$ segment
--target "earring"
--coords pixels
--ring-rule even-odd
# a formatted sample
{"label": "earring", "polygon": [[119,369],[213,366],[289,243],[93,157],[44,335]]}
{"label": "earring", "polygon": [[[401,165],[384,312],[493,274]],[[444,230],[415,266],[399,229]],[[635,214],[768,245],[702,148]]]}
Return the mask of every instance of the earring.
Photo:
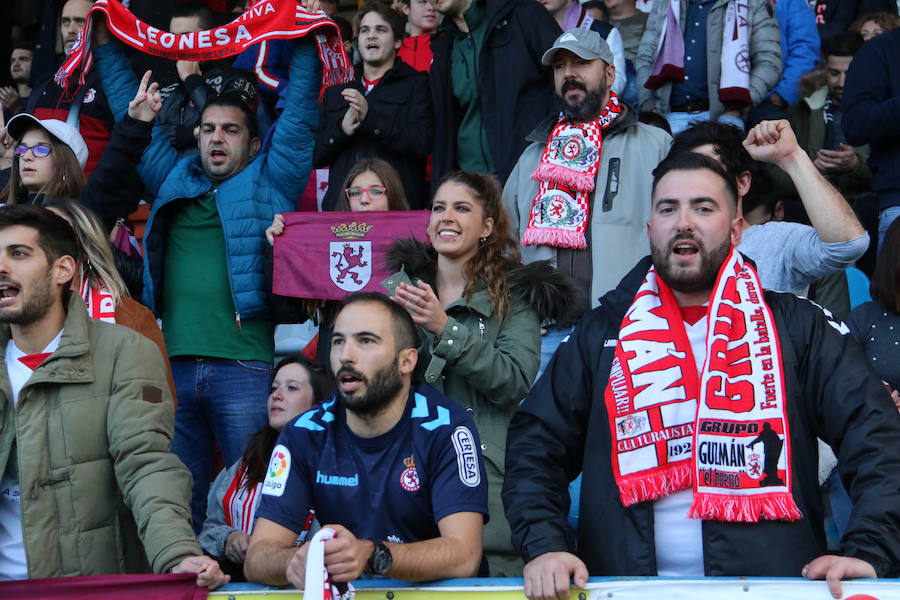
{"label": "earring", "polygon": [[486,242],[487,237],[481,237],[480,240],[481,245],[484,245]]}
{"label": "earring", "polygon": [[64,173],[62,176],[62,181],[65,182],[66,180],[66,176]]}

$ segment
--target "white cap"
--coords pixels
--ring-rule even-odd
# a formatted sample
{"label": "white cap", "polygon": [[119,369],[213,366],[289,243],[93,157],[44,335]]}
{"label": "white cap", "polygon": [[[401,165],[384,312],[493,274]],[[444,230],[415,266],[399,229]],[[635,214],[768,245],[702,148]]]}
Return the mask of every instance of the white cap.
{"label": "white cap", "polygon": [[88,158],[88,148],[83,138],[77,129],[63,121],[55,119],[49,119],[41,120],[28,113],[20,113],[11,118],[7,125],[7,132],[14,139],[21,139],[22,135],[36,124],[57,138],[71,149],[82,169],[84,168]]}

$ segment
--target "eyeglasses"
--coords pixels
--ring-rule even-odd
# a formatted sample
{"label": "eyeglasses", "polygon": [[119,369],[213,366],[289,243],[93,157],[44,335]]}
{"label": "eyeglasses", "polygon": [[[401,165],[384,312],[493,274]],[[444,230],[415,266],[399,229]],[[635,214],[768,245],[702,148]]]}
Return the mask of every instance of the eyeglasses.
{"label": "eyeglasses", "polygon": [[377,199],[383,197],[387,190],[384,186],[374,185],[376,186],[362,187],[350,187],[345,189],[345,194],[348,200],[356,200],[360,199],[363,193],[367,193],[371,198]]}
{"label": "eyeglasses", "polygon": [[16,145],[14,150],[15,156],[20,157],[24,156],[30,149],[34,157],[38,157],[39,158],[48,156],[52,150],[52,145],[45,143],[40,143],[30,146],[21,143]]}

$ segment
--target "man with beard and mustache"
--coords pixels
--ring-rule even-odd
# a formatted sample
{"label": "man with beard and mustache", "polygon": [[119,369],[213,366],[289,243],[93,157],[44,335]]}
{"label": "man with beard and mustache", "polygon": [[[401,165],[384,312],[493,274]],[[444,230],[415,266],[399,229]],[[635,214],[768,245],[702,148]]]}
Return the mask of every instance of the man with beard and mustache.
{"label": "man with beard and mustache", "polygon": [[0,209],[0,342],[5,350],[5,365],[0,376],[0,580],[103,574],[152,572],[197,573],[197,585],[215,587],[228,581],[216,562],[203,554],[192,532],[189,518],[190,474],[170,449],[173,428],[172,399],[166,379],[166,368],[157,346],[132,329],[90,318],[79,295],[70,291],[71,280],[76,277],[80,252],[74,231],[64,219],[45,209],[31,205],[13,205]]}
{"label": "man with beard and mustache", "polygon": [[309,508],[315,507],[317,521],[337,531],[335,539],[325,542],[325,567],[334,583],[349,582],[365,574],[417,581],[476,576],[482,567],[482,528],[487,516],[487,485],[478,435],[471,417],[463,408],[426,384],[412,384],[411,377],[417,361],[419,340],[416,327],[406,310],[382,294],[360,292],[347,297],[334,321],[330,364],[336,375],[338,395],[318,408],[303,414],[284,429],[274,450],[245,563],[247,579],[277,585],[291,584],[303,588],[309,545],[294,547],[297,536],[304,528]]}
{"label": "man with beard and mustache", "polygon": [[552,67],[555,94],[564,106],[561,113],[538,126],[527,138],[531,143],[521,156],[505,185],[503,199],[516,233],[521,238],[523,259],[527,262],[550,259],[576,282],[578,292],[567,322],[550,324],[549,333],[542,338],[542,370],[556,347],[582,315],[592,309],[601,295],[615,286],[631,265],[649,251],[644,226],[650,215],[646,198],[650,196],[651,173],[670,147],[671,137],[660,129],[640,123],[636,112],[620,101],[610,87],[616,76],[612,53],[598,32],[577,28],[560,35],[542,58],[542,63]]}
{"label": "man with beard and mustache", "polygon": [[[647,225],[652,251],[575,328],[511,420],[503,497],[515,544],[525,557],[525,593],[531,599],[568,598],[570,578],[582,587],[589,575],[642,576],[746,576],[827,578],[830,592],[838,599],[843,578],[893,576],[900,565],[900,537],[890,534],[900,528],[900,467],[894,457],[893,441],[900,432],[900,420],[881,383],[846,328],[808,301],[789,294],[764,291],[751,264],[735,250],[742,234],[736,182],[717,162],[701,154],[683,153],[667,158],[654,172],[651,218]],[[826,553],[817,466],[816,436],[840,448],[840,472],[852,493],[855,508],[837,556]],[[567,523],[569,482],[582,470],[581,511],[576,540]],[[764,155],[782,152],[785,142],[754,134],[747,138],[749,152]],[[782,442],[753,450],[746,445],[769,429]],[[764,477],[773,460],[766,453],[780,452],[775,477]]]}

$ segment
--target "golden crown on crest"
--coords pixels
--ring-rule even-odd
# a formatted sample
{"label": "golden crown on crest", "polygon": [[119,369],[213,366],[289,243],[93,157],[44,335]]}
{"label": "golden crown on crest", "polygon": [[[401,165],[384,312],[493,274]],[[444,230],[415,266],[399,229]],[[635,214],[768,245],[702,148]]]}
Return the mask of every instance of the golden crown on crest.
{"label": "golden crown on crest", "polygon": [[334,235],[341,239],[359,239],[364,237],[374,226],[366,223],[359,223],[355,222],[348,223],[342,223],[337,226],[331,226],[330,228]]}

